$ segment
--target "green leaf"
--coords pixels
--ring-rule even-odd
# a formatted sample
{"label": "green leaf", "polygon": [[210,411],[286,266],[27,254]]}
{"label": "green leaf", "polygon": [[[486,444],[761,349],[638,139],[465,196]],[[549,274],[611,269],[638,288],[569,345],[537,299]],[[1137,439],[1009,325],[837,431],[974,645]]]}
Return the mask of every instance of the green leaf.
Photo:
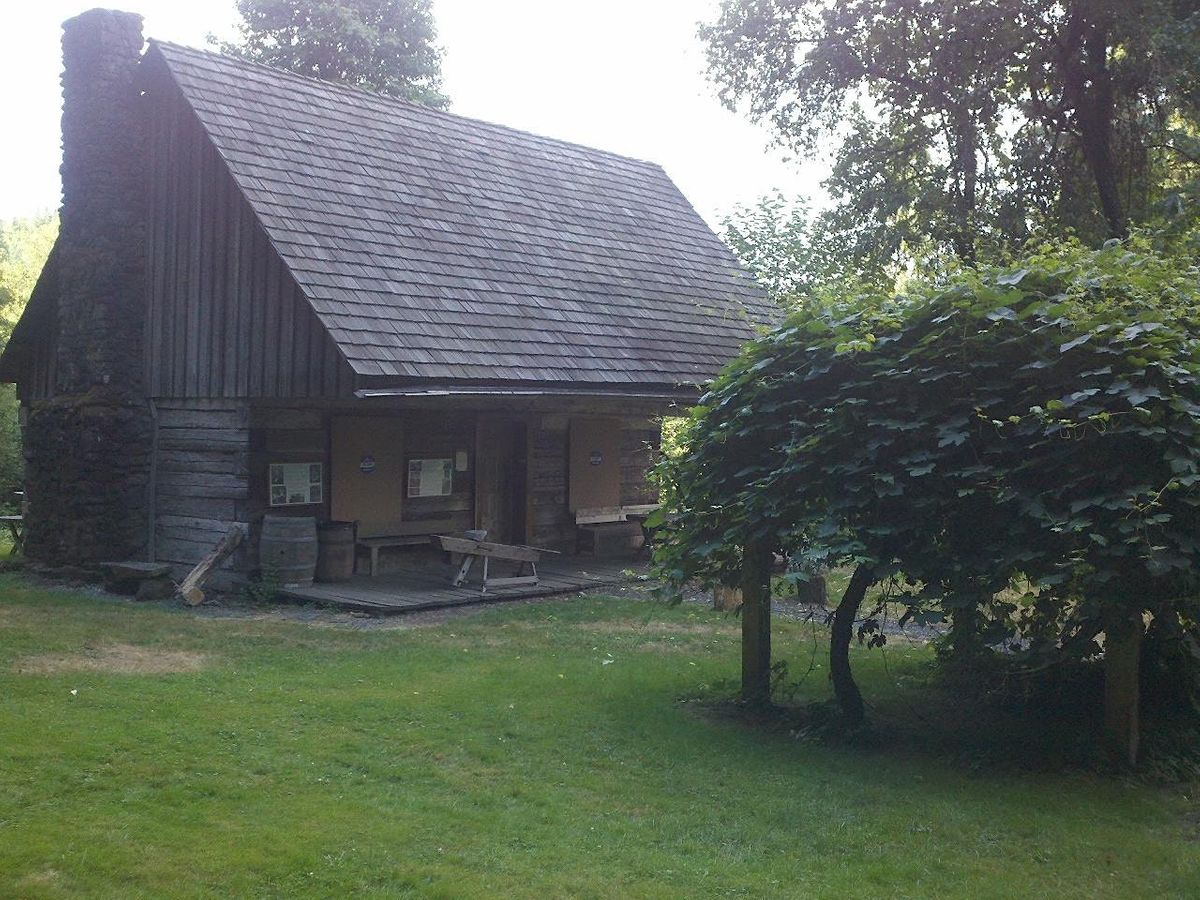
{"label": "green leaf", "polygon": [[1086,333],[1077,337],[1062,344],[1059,349],[1061,353],[1065,353],[1088,342],[1092,337],[1091,333]]}
{"label": "green leaf", "polygon": [[998,276],[995,280],[995,284],[1006,286],[1014,286],[1019,284],[1029,273],[1029,269],[1023,268],[1011,273]]}

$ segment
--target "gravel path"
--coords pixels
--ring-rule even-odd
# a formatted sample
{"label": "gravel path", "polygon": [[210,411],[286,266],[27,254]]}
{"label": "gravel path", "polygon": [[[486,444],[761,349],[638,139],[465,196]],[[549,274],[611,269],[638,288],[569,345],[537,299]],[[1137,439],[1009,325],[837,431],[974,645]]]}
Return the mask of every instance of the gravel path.
{"label": "gravel path", "polygon": [[[199,618],[263,621],[283,621],[354,630],[402,630],[431,626],[476,615],[497,606],[496,601],[477,604],[382,616],[309,605],[253,603],[234,596],[216,596],[190,611]],[[111,593],[96,585],[52,579],[28,573],[27,578],[49,589],[70,589],[106,602],[162,609],[180,610],[181,604],[173,600],[135,603],[130,597]],[[499,602],[506,606],[528,606],[593,594],[644,599],[651,587],[651,582],[643,581],[596,591]],[[824,627],[833,611],[826,606],[800,603],[793,600],[773,600],[772,611],[776,617],[798,621],[812,621]],[[911,623],[900,629],[893,617],[883,622],[883,633],[926,643],[944,634],[944,626],[921,626]],[[693,591],[685,594],[683,602],[711,607],[711,592]]]}

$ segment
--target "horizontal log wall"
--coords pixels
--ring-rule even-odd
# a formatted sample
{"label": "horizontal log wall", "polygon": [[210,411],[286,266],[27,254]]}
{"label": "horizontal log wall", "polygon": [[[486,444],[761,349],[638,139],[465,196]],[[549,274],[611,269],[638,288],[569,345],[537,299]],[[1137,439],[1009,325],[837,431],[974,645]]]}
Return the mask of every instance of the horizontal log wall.
{"label": "horizontal log wall", "polygon": [[[298,407],[276,408],[254,407],[251,413],[251,451],[250,456],[251,488],[247,510],[251,520],[258,520],[264,514],[314,517],[320,521],[330,517],[329,416],[322,410]],[[320,503],[270,507],[269,468],[272,463],[322,463],[324,484]]]}
{"label": "horizontal log wall", "polygon": [[150,79],[151,128],[146,381],[150,395],[158,398],[239,397],[272,398],[345,396],[353,390],[352,372],[288,272],[208,136],[169,78],[162,73]]}
{"label": "horizontal log wall", "polygon": [[[531,541],[534,545],[574,552],[576,539],[576,525],[569,507],[569,415],[546,415],[533,418],[529,429],[529,501]],[[647,476],[660,447],[660,427],[657,418],[630,418],[622,421],[621,448],[621,505],[640,505],[658,502],[658,489]]]}
{"label": "horizontal log wall", "polygon": [[[250,526],[246,564],[251,573],[258,570],[258,546],[263,515],[311,517],[319,522],[330,519],[329,414],[323,410],[303,407],[271,407],[253,406],[250,415],[249,494],[241,513]],[[308,463],[319,462],[323,464],[323,489],[321,503],[271,507],[270,503],[269,468],[271,463]]]}
{"label": "horizontal log wall", "polygon": [[661,443],[661,423],[657,420],[630,419],[623,422],[621,449],[621,502],[623,506],[645,505],[658,502],[659,494],[657,486],[648,477],[649,471],[656,461]]}
{"label": "horizontal log wall", "polygon": [[[242,403],[197,400],[160,403],[157,407],[157,443],[154,485],[154,553],[156,560],[172,564],[176,577],[181,577],[215,547],[234,523],[250,524],[250,430],[249,409]],[[226,591],[240,584],[250,564],[249,545],[243,544],[214,577],[212,587]]]}
{"label": "horizontal log wall", "polygon": [[[225,566],[218,586],[228,590],[256,570],[258,537],[264,513],[311,516],[319,520],[330,518],[330,411],[299,406],[253,406],[232,401],[196,400],[159,402],[155,534],[157,559],[172,563],[181,575],[211,549],[234,521],[247,525],[249,539]],[[577,530],[568,505],[568,415],[540,415],[527,418],[528,539],[533,545],[574,552]],[[452,457],[457,451],[473,449],[474,416],[397,411],[405,425],[404,457]],[[656,503],[657,491],[645,474],[658,448],[659,432],[654,420],[629,419],[624,422],[621,445],[622,504]],[[269,465],[274,462],[319,462],[326,464],[323,503],[282,507],[269,506]],[[472,490],[478,461],[472,452],[467,473],[456,473],[453,496],[404,500],[403,520],[457,519],[461,528],[473,527]]]}
{"label": "horizontal log wall", "polygon": [[574,519],[568,508],[568,460],[569,434],[567,416],[536,416],[528,429],[528,459],[529,527],[531,543],[536,546],[573,552],[575,548],[575,529]]}
{"label": "horizontal log wall", "polygon": [[412,459],[447,458],[454,459],[457,452],[467,452],[469,461],[466,472],[454,471],[452,483],[452,493],[448,496],[426,497],[407,497],[407,478],[402,517],[405,522],[442,520],[453,521],[457,530],[465,530],[475,527],[474,495],[476,467],[474,458],[475,418],[469,415],[420,412],[407,412],[404,416],[405,441],[404,446],[405,461]]}

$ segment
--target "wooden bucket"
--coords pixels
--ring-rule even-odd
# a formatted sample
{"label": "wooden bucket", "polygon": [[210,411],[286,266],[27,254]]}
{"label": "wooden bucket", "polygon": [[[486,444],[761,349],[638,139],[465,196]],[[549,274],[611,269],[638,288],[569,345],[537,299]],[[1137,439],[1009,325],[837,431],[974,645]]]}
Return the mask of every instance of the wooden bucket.
{"label": "wooden bucket", "polygon": [[312,584],[318,556],[318,547],[316,523],[314,517],[297,517],[273,515],[264,515],[259,545],[260,565],[264,572],[273,574],[283,586],[307,586]]}
{"label": "wooden bucket", "polygon": [[318,582],[341,582],[350,580],[355,573],[356,551],[354,522],[330,521],[321,523],[317,526],[318,542],[318,554],[316,566],[315,577]]}

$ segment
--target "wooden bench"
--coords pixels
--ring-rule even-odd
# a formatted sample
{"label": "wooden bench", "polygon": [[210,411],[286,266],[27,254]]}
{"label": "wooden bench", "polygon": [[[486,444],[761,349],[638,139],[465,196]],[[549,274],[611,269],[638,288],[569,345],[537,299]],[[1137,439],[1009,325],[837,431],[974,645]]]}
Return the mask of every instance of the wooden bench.
{"label": "wooden bench", "polygon": [[[557,554],[557,551],[548,550],[520,545],[508,545],[454,535],[430,535],[430,541],[444,551],[463,555],[463,562],[451,582],[456,588],[465,582],[476,559],[483,559],[483,565],[481,594],[485,594],[489,587],[538,585],[536,565],[544,554]],[[518,562],[517,575],[498,578],[489,576],[489,563],[490,559],[497,559]],[[527,565],[529,569],[528,575],[523,571]]]}
{"label": "wooden bench", "polygon": [[660,504],[654,503],[650,504],[632,505],[615,507],[581,508],[575,511],[575,520],[577,525],[603,524],[644,518],[659,508]]}
{"label": "wooden bench", "polygon": [[400,523],[390,534],[356,538],[356,545],[370,551],[370,565],[369,574],[373,576],[377,575],[379,550],[386,547],[427,546],[433,534],[455,530],[457,523],[452,520],[431,520]]}
{"label": "wooden bench", "polygon": [[577,528],[577,552],[598,556],[609,554],[616,555],[640,550],[646,540],[642,523],[649,514],[658,508],[658,503],[617,507],[581,508],[575,511],[575,520]]}

